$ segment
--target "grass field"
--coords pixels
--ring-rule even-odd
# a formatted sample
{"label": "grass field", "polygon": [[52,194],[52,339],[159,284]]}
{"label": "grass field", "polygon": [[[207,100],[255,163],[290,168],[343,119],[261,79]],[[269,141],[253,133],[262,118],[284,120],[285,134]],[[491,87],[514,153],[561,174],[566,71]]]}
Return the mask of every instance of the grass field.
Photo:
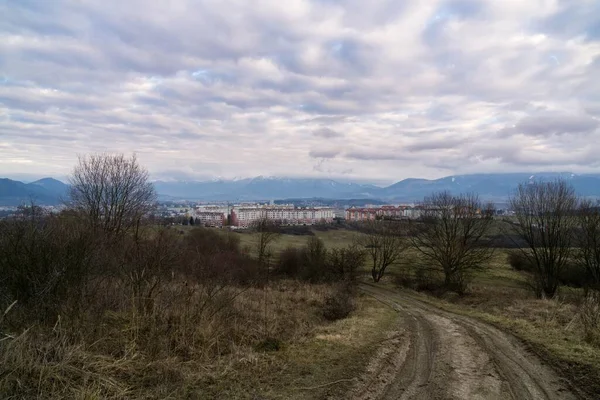
{"label": "grass field", "polygon": [[[335,248],[344,247],[352,244],[361,233],[344,229],[334,229],[325,231],[313,230],[314,235],[322,240],[325,244],[327,248]],[[276,255],[282,250],[288,247],[299,247],[305,245],[311,236],[307,235],[296,235],[282,234],[273,242],[271,251]],[[257,240],[257,233],[240,232],[235,234],[240,240],[242,247],[247,246],[252,252]]]}

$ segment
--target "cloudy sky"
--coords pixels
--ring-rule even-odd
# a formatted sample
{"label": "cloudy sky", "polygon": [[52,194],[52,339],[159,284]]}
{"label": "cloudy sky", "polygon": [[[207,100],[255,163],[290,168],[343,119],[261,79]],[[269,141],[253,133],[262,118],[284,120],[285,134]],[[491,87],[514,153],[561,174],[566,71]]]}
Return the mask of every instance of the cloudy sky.
{"label": "cloudy sky", "polygon": [[229,178],[261,175],[329,177],[388,183],[407,177],[433,178],[462,173],[514,171],[600,172],[600,0],[423,0],[419,1],[307,0],[1,0],[0,11],[0,176],[63,176],[69,173],[78,155],[93,152],[136,152],[155,178]]}

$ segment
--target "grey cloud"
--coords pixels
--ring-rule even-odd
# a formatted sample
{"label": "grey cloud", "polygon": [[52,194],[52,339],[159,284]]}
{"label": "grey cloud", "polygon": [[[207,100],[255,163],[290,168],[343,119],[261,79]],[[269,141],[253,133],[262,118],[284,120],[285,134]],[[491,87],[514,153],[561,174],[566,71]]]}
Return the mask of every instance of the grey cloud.
{"label": "grey cloud", "polygon": [[[600,4],[594,1],[582,2],[574,2],[567,0],[560,0],[560,12],[551,15],[538,22],[536,28],[543,32],[550,34],[559,35],[564,38],[583,35],[588,40],[600,40],[600,23],[597,17],[600,12]],[[572,21],[579,21],[573,25]]]}
{"label": "grey cloud", "polygon": [[328,150],[312,150],[309,152],[309,156],[313,158],[318,158],[329,159],[334,158],[338,155],[340,154],[340,150],[332,149]]}
{"label": "grey cloud", "polygon": [[355,150],[344,153],[344,157],[350,159],[366,161],[389,161],[406,160],[411,157],[401,151],[391,151],[386,149],[378,150],[368,149],[366,150]]}
{"label": "grey cloud", "polygon": [[314,131],[313,130],[313,135],[317,137],[328,139],[331,138],[337,138],[345,136],[341,133],[333,130],[329,128],[321,128]]}
{"label": "grey cloud", "polygon": [[465,143],[465,139],[456,139],[449,138],[443,139],[429,141],[425,141],[418,143],[407,145],[403,147],[407,150],[417,152],[435,150],[452,149],[457,147]]}
{"label": "grey cloud", "polygon": [[565,115],[550,114],[546,115],[538,115],[526,117],[520,121],[512,128],[505,129],[502,134],[511,134],[518,133],[533,136],[544,136],[568,134],[577,134],[590,132],[599,127],[599,121],[587,115]]}

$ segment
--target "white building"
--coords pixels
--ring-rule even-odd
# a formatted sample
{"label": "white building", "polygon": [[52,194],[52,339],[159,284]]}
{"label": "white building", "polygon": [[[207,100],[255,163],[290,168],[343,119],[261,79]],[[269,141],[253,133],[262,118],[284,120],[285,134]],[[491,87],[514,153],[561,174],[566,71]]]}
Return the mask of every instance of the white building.
{"label": "white building", "polygon": [[334,212],[333,208],[295,208],[291,205],[286,205],[278,206],[270,205],[268,206],[240,207],[232,209],[231,214],[232,224],[236,226],[245,227],[260,219],[267,219],[276,223],[284,225],[311,225],[319,223],[329,223],[333,222]]}
{"label": "white building", "polygon": [[214,227],[221,227],[226,223],[227,217],[225,213],[221,212],[201,211],[195,213],[195,217],[199,225]]}

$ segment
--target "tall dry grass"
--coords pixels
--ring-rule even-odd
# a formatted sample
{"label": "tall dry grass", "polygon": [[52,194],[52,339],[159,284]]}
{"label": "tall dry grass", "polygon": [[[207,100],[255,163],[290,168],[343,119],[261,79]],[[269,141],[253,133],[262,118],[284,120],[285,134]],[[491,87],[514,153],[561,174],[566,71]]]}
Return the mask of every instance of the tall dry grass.
{"label": "tall dry grass", "polygon": [[88,232],[71,218],[54,217],[35,221],[16,221],[0,226],[0,266],[7,273],[0,282],[0,398],[35,399],[211,398],[222,384],[250,367],[260,373],[264,359],[261,352],[280,348],[303,339],[318,326],[327,323],[323,313],[325,302],[337,289],[328,284],[310,284],[284,279],[264,281],[265,269],[241,251],[235,238],[202,229],[195,230],[183,237],[168,229],[151,229],[131,235],[107,238],[96,232]]}
{"label": "tall dry grass", "polygon": [[[278,281],[265,288],[227,286],[216,289],[199,284],[190,285],[183,282],[172,282],[156,297],[153,312],[139,312],[123,293],[118,300],[118,309],[107,311],[98,319],[85,322],[73,321],[61,316],[52,327],[38,325],[32,326],[17,334],[6,335],[0,343],[0,393],[7,398],[39,398],[44,399],[67,398],[181,398],[187,392],[199,395],[257,358],[260,343],[267,337],[274,338],[283,345],[300,340],[325,321],[321,312],[326,298],[334,290],[328,285],[314,285],[289,281]],[[116,290],[107,295],[119,296]]]}

